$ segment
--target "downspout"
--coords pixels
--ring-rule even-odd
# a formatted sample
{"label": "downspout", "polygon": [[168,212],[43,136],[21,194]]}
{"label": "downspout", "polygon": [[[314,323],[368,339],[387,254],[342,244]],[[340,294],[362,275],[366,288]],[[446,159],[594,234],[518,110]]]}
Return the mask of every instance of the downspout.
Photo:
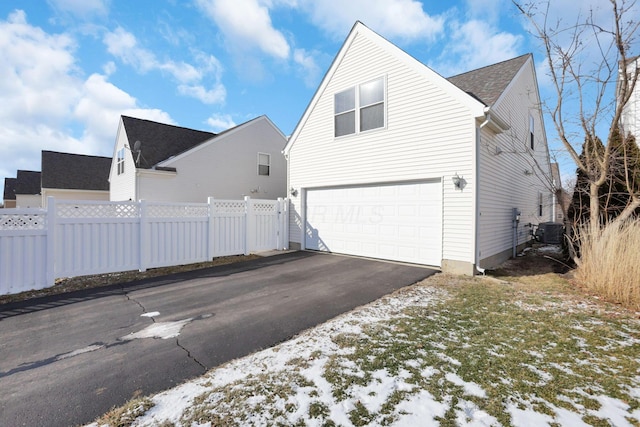
{"label": "downspout", "polygon": [[491,107],[485,107],[483,111],[485,119],[476,130],[476,144],[474,152],[475,158],[475,187],[474,200],[475,208],[474,231],[474,262],[476,270],[485,276],[485,269],[480,266],[479,243],[479,228],[478,224],[480,219],[481,214],[479,204],[479,191],[481,140],[481,132],[484,127],[488,125],[490,126],[488,127],[498,134],[509,129],[509,125],[496,116],[491,117]]}
{"label": "downspout", "polygon": [[476,128],[476,144],[474,152],[475,152],[475,164],[474,183],[475,181],[474,196],[475,214],[474,223],[474,265],[478,273],[485,275],[485,269],[480,266],[479,245],[478,246],[479,238],[479,228],[478,224],[480,215],[479,198],[479,178],[480,156],[481,134],[481,129],[489,123],[489,115],[480,126]]}
{"label": "downspout", "polygon": [[556,206],[557,202],[556,195],[556,181],[554,178],[552,181],[552,202],[551,213],[551,217],[550,221],[555,223],[556,215]]}

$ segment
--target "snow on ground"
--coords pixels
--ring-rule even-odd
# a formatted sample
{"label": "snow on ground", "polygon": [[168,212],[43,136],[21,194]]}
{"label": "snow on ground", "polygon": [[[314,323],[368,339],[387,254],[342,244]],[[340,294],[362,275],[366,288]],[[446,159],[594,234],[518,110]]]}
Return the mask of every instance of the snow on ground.
{"label": "snow on ground", "polygon": [[[310,415],[315,407],[337,425],[353,426],[351,415],[355,409],[374,414],[392,399],[400,397],[392,411],[391,426],[437,425],[440,418],[453,408],[457,426],[491,426],[502,425],[498,419],[479,408],[475,401],[486,397],[486,391],[478,384],[466,381],[458,375],[447,371],[443,378],[461,391],[459,396],[447,395],[436,397],[429,391],[419,388],[409,380],[412,374],[402,367],[394,376],[385,367],[365,373],[347,358],[354,351],[352,346],[341,346],[334,338],[339,334],[363,335],[363,328],[377,323],[404,316],[402,309],[408,306],[428,307],[447,298],[447,293],[440,288],[416,286],[380,300],[314,328],[289,341],[274,347],[225,364],[196,379],[151,397],[154,406],[134,422],[134,426],[182,425],[180,419],[192,409],[196,401],[200,404],[211,402],[207,410],[217,410],[221,414],[233,406],[233,396],[248,396],[242,403],[244,410],[243,419],[237,421],[238,425],[323,425],[323,418]],[[536,403],[514,395],[504,408],[514,426],[587,425],[581,414],[546,403],[555,412],[554,416],[536,410]],[[630,414],[640,420],[640,409],[630,412],[627,404],[613,397],[602,396],[598,398],[600,409],[592,411],[592,415],[609,420],[615,426],[633,426]],[[326,379],[328,363],[339,363],[342,375],[356,378],[371,374],[365,384],[350,383],[343,389],[345,395],[337,399],[334,386]],[[139,334],[164,338],[177,333],[191,318],[169,325],[155,323]],[[404,363],[406,369],[419,369],[423,379],[443,372],[431,366],[425,368],[417,354],[416,359]],[[442,362],[456,366],[461,363],[445,354],[435,352]],[[285,394],[262,393],[262,385],[271,391],[280,387],[287,390]],[[528,365],[544,381],[549,381],[548,374]],[[278,409],[277,415],[261,409],[267,406]],[[381,425],[383,420],[374,417],[369,425]],[[211,422],[200,424],[193,422],[189,425],[212,426]],[[260,382],[269,375],[268,386]],[[640,394],[637,390],[632,390],[632,396]],[[505,385],[512,381],[505,377]],[[220,397],[226,390],[227,398]]]}

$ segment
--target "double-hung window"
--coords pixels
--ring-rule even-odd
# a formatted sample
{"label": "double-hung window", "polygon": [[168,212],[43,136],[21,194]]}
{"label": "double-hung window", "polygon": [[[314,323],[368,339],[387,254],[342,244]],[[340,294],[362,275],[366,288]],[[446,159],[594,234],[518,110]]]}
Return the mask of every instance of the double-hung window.
{"label": "double-hung window", "polygon": [[258,175],[263,176],[269,176],[270,174],[270,155],[266,153],[258,153]]}
{"label": "double-hung window", "polygon": [[117,174],[120,175],[124,173],[124,169],[125,163],[124,164],[125,152],[125,148],[121,148],[117,153]]}
{"label": "double-hung window", "polygon": [[334,133],[335,137],[353,134],[383,127],[385,126],[385,89],[384,78],[383,77],[359,85],[337,93],[334,96]]}

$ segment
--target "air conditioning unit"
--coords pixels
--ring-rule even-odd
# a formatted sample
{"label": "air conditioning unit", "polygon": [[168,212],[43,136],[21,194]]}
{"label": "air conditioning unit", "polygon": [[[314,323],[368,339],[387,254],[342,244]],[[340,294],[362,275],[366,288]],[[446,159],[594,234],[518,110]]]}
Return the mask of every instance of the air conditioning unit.
{"label": "air conditioning unit", "polygon": [[564,228],[563,224],[559,223],[549,222],[539,223],[535,235],[536,235],[536,239],[542,243],[549,244],[562,244],[564,232]]}

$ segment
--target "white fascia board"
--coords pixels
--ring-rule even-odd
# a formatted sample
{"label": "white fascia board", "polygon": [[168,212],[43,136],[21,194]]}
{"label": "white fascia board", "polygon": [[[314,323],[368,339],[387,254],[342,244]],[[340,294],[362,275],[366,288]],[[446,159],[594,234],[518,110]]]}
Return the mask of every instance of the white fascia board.
{"label": "white fascia board", "polygon": [[145,178],[143,177],[158,178],[172,178],[177,176],[177,171],[166,171],[151,169],[142,169],[138,168],[136,171],[136,177]]}
{"label": "white fascia board", "polygon": [[113,165],[116,158],[117,153],[118,149],[118,143],[120,139],[120,135],[122,131],[126,136],[126,131],[123,124],[122,116],[120,116],[119,121],[118,130],[117,128],[116,137],[114,143],[112,155],[112,159],[108,181],[111,182],[112,174],[112,173],[114,169]]}

